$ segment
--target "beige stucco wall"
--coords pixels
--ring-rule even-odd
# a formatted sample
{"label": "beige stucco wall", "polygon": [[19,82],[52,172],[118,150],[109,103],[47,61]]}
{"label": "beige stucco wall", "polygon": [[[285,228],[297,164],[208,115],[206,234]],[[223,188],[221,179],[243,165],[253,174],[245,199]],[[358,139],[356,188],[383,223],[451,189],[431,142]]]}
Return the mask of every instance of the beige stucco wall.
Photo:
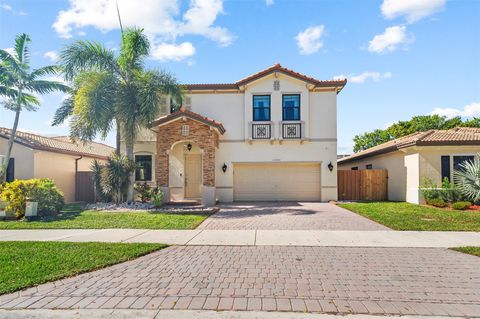
{"label": "beige stucco wall", "polygon": [[388,153],[352,162],[338,165],[338,169],[343,170],[349,170],[353,167],[358,167],[359,170],[366,169],[366,165],[371,164],[373,169],[384,169],[388,170],[388,199],[392,201],[406,201],[406,169],[404,161],[404,153],[399,151]]}
{"label": "beige stucco wall", "polygon": [[420,185],[424,184],[426,178],[431,179],[435,183],[439,185],[441,184],[441,157],[446,155],[451,156],[450,163],[451,178],[453,178],[453,156],[458,155],[475,155],[480,152],[480,146],[446,146],[438,147],[431,146],[427,147],[418,147],[416,148],[420,155]]}
{"label": "beige stucco wall", "polygon": [[[29,179],[34,177],[34,150],[25,146],[17,144],[14,144],[12,148],[11,157],[15,159],[14,170],[14,177],[17,179]],[[0,137],[0,155],[6,155],[6,147],[8,140]]]}
{"label": "beige stucco wall", "polygon": [[[34,160],[35,164],[34,169],[34,178],[47,178],[52,179],[59,188],[64,194],[66,203],[75,201],[75,159],[81,156],[76,156],[44,151],[35,151],[34,156]],[[90,166],[94,158],[84,157],[78,161],[78,171],[90,171]]]}

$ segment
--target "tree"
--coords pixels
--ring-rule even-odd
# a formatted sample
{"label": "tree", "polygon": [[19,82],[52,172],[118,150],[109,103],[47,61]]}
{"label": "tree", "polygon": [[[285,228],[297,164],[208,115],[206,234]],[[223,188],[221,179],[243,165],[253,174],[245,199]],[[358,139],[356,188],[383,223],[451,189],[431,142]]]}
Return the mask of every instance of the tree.
{"label": "tree", "polygon": [[[176,80],[171,74],[158,70],[145,70],[144,63],[150,51],[150,44],[142,29],[133,28],[122,31],[121,47],[118,55],[96,42],[86,41],[78,41],[66,47],[60,54],[60,62],[64,70],[65,79],[74,82],[74,86],[69,97],[57,111],[55,117],[55,125],[62,122],[70,116],[71,137],[87,140],[92,140],[98,134],[103,137],[111,130],[115,123],[117,130],[117,153],[119,148],[120,134],[125,143],[126,155],[130,161],[134,160],[133,149],[135,138],[139,128],[145,127],[159,115],[162,98],[169,96],[177,100],[181,100],[182,90]],[[134,174],[130,172],[127,197],[127,201],[133,201],[133,192]]]}
{"label": "tree", "polygon": [[426,115],[422,116],[416,116],[407,121],[400,121],[393,124],[386,129],[377,129],[371,132],[367,132],[363,134],[354,136],[354,152],[358,152],[389,141],[395,139],[418,132],[422,132],[433,129],[445,130],[457,127],[480,127],[480,118],[475,118],[468,120],[464,120],[460,117],[454,117],[449,119],[444,116],[434,115]]}
{"label": "tree", "polygon": [[43,80],[41,78],[47,75],[55,75],[59,74],[61,70],[58,66],[52,65],[39,68],[32,71],[30,67],[30,55],[28,45],[30,42],[30,37],[26,34],[19,34],[15,39],[14,49],[12,53],[0,49],[0,94],[4,99],[4,108],[15,112],[15,117],[12,130],[10,135],[6,149],[6,155],[4,160],[0,166],[0,182],[3,183],[6,179],[6,171],[8,166],[21,112],[22,110],[35,111],[40,104],[38,97],[34,94],[45,94],[56,91],[66,92],[69,88],[64,84],[57,81]]}

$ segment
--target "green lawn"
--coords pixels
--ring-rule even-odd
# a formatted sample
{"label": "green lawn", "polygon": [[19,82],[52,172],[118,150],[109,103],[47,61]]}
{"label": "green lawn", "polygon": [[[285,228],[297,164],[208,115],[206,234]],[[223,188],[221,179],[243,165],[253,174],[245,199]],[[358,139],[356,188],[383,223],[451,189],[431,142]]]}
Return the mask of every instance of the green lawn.
{"label": "green lawn", "polygon": [[464,211],[448,210],[401,202],[364,202],[358,203],[339,204],[338,206],[345,208],[361,215],[386,226],[396,230],[442,231],[480,231],[480,212]]}
{"label": "green lawn", "polygon": [[158,212],[112,212],[82,211],[82,205],[66,205],[64,209],[57,215],[53,216],[44,217],[37,221],[0,221],[0,229],[91,229],[114,228],[159,229],[194,229],[206,219],[209,215],[195,214],[173,214]]}
{"label": "green lawn", "polygon": [[456,248],[452,248],[452,250],[458,251],[464,253],[474,255],[480,257],[480,247],[460,247]]}
{"label": "green lawn", "polygon": [[161,244],[135,244],[113,243],[78,243],[56,242],[0,242],[0,294],[11,292],[28,287],[89,271],[135,258],[165,247]]}

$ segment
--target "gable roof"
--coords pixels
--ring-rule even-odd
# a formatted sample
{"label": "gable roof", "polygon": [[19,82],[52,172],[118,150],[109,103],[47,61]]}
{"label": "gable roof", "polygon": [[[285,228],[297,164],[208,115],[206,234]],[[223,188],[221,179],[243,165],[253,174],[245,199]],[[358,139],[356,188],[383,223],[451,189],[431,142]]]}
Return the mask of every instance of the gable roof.
{"label": "gable roof", "polygon": [[[70,155],[79,155],[101,159],[106,159],[111,153],[115,151],[115,148],[101,143],[91,142],[83,142],[81,141],[77,143],[71,142],[68,136],[49,137],[21,131],[17,131],[15,137],[14,142],[21,145],[34,149],[41,150]],[[0,137],[8,140],[11,134],[11,129],[0,127]]]}
{"label": "gable roof", "polygon": [[341,163],[345,163],[395,151],[404,148],[412,146],[443,146],[454,145],[458,146],[465,145],[480,145],[480,128],[459,127],[447,130],[430,130],[423,132],[418,132],[381,144],[359,152],[347,157],[343,157],[336,162]]}
{"label": "gable roof", "polygon": [[240,89],[240,87],[258,79],[266,76],[275,72],[281,73],[311,84],[315,87],[338,87],[340,92],[347,83],[347,79],[339,80],[318,80],[312,77],[307,76],[284,67],[277,63],[277,64],[251,75],[238,81],[234,83],[204,84],[186,84],[185,87],[189,90],[209,90],[232,89]]}
{"label": "gable roof", "polygon": [[182,108],[178,111],[162,117],[150,123],[150,127],[161,126],[178,119],[185,117],[205,124],[212,127],[216,128],[222,136],[225,132],[225,129],[222,123],[201,115],[197,113],[184,109],[186,108]]}

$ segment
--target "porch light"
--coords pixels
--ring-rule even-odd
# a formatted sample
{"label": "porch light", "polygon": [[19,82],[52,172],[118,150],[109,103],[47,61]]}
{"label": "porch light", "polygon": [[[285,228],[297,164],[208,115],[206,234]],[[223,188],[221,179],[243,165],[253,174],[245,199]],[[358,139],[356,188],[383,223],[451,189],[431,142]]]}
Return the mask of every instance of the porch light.
{"label": "porch light", "polygon": [[187,148],[188,151],[191,151],[192,149],[192,144],[188,143]]}
{"label": "porch light", "polygon": [[332,172],[334,167],[331,161],[328,165],[328,169]]}
{"label": "porch light", "polygon": [[222,171],[225,173],[227,169],[227,166],[225,162],[222,167]]}

